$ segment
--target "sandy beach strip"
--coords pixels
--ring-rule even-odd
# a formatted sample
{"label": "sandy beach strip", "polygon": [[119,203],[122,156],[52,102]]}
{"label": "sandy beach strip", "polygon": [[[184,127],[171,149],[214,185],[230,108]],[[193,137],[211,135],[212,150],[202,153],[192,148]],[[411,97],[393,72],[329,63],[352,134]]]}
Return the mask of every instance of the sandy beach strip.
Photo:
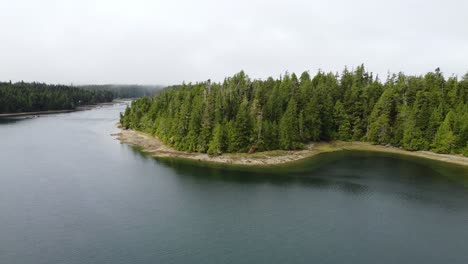
{"label": "sandy beach strip", "polygon": [[155,157],[170,157],[185,158],[195,160],[228,164],[245,165],[273,165],[286,163],[301,160],[321,153],[344,150],[350,150],[373,151],[400,154],[441,161],[461,165],[468,166],[468,157],[457,155],[439,154],[427,151],[411,151],[389,146],[375,145],[364,142],[345,142],[341,141],[323,142],[316,142],[306,145],[304,149],[291,151],[279,150],[260,152],[251,154],[243,153],[228,153],[216,156],[213,156],[203,153],[179,151],[166,145],[158,138],[142,132],[130,130],[121,129],[120,133],[112,134],[122,143],[138,147],[143,151]]}

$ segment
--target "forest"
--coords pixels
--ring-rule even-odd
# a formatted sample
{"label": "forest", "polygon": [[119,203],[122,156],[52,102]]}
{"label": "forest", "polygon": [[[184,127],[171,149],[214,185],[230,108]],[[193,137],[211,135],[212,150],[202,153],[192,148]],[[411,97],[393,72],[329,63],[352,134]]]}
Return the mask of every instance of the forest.
{"label": "forest", "polygon": [[162,87],[157,85],[122,85],[107,84],[103,85],[88,85],[76,86],[79,88],[87,90],[98,91],[109,91],[113,93],[114,98],[137,98],[145,96],[152,96],[156,94]]}
{"label": "forest", "polygon": [[83,105],[87,105],[113,101],[114,96],[112,92],[104,90],[86,90],[68,86],[60,85],[52,85],[41,83],[32,83],[20,82],[16,83],[6,82],[0,82],[0,113],[9,113],[30,112],[54,110],[68,110]]}
{"label": "forest", "polygon": [[428,150],[439,153],[463,154],[468,157],[468,73],[462,79],[455,76],[445,78],[439,68],[422,76],[411,76],[401,73],[389,75],[384,82],[360,65],[352,70],[344,69],[341,74],[320,72],[313,76],[306,72],[299,75],[287,73],[277,79],[271,77],[265,80],[252,80],[242,71],[220,83],[209,81],[168,87],[154,97],[143,97],[134,101],[121,115],[120,121],[123,127],[146,132],[159,137],[166,144],[180,150],[218,155],[222,153],[249,152],[283,149],[288,150],[301,149],[308,142],[337,140],[348,141],[364,141],[403,148],[409,150]]}

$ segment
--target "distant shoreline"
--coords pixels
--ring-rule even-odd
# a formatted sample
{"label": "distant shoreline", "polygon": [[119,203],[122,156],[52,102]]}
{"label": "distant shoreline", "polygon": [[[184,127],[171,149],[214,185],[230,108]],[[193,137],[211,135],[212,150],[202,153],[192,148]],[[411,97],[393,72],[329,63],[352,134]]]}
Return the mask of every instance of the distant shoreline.
{"label": "distant shoreline", "polygon": [[67,113],[76,111],[78,110],[69,109],[67,110],[54,110],[44,111],[28,112],[10,113],[6,113],[0,114],[0,118],[17,117],[31,116],[40,115],[56,114],[61,113]]}
{"label": "distant shoreline", "polygon": [[111,102],[109,102],[101,103],[93,105],[85,105],[77,107],[74,109],[54,110],[40,111],[30,112],[8,113],[4,113],[0,114],[0,118],[21,117],[47,115],[53,114],[68,113],[89,110],[99,106],[106,105],[112,105],[116,103],[120,103],[125,101],[122,100],[115,100]]}
{"label": "distant shoreline", "polygon": [[199,161],[221,163],[225,164],[257,166],[266,165],[277,165],[297,161],[323,153],[346,150],[351,150],[372,151],[399,154],[418,157],[450,163],[459,165],[468,166],[468,157],[464,157],[460,155],[439,154],[427,151],[409,151],[394,147],[378,145],[374,145],[366,142],[345,142],[341,141],[323,142],[316,142],[308,144],[304,149],[292,151],[278,150],[253,153],[254,154],[240,153],[228,153],[217,156],[213,156],[203,153],[178,151],[162,143],[160,139],[139,131],[121,129],[120,133],[114,134],[121,143],[139,147],[145,152],[154,157],[170,157],[185,158]]}

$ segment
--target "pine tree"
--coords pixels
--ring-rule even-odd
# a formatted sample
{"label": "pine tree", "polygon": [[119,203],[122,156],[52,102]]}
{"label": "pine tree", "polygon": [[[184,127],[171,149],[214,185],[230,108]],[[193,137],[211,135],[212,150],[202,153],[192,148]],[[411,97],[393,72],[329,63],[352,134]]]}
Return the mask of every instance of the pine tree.
{"label": "pine tree", "polygon": [[409,116],[404,125],[402,144],[405,149],[410,150],[425,150],[427,149],[429,144],[428,143],[424,138],[421,130],[415,125],[415,121],[413,116]]}
{"label": "pine tree", "polygon": [[299,126],[299,121],[297,115],[297,108],[295,100],[292,98],[289,102],[286,111],[281,119],[280,126],[280,147],[285,150],[296,149],[300,147]]}
{"label": "pine tree", "polygon": [[230,136],[231,139],[229,148],[230,152],[246,152],[250,148],[251,138],[251,122],[249,112],[248,101],[245,97],[240,106],[234,121],[232,124],[232,132]]}
{"label": "pine tree", "polygon": [[374,107],[369,119],[369,124],[367,134],[366,136],[369,141],[379,144],[387,144],[391,142],[392,134],[392,115],[393,117],[395,112],[394,91],[391,89],[387,89],[382,95],[379,100]]}
{"label": "pine tree", "polygon": [[213,133],[213,135],[208,148],[207,153],[211,155],[219,155],[223,153],[225,149],[225,144],[226,140],[225,137],[225,133],[222,125],[218,123],[215,127]]}
{"label": "pine tree", "polygon": [[454,112],[449,112],[443,122],[440,126],[435,136],[434,141],[432,145],[432,150],[439,153],[450,153],[456,148],[457,140],[457,136],[453,132],[453,128],[455,120]]}
{"label": "pine tree", "polygon": [[432,142],[438,130],[438,129],[443,121],[444,117],[444,112],[442,104],[439,104],[439,106],[433,110],[433,111],[430,117],[428,126],[426,132],[428,140],[429,138]]}
{"label": "pine tree", "polygon": [[197,100],[194,100],[190,117],[189,126],[189,131],[185,139],[185,144],[184,148],[189,151],[191,152],[199,150],[198,149],[198,140],[201,128],[202,118],[202,104],[201,99]]}
{"label": "pine tree", "polygon": [[367,135],[367,139],[371,141],[372,142],[379,144],[388,144],[391,140],[391,129],[390,120],[388,116],[384,113],[383,112],[376,120],[370,124],[369,129]]}
{"label": "pine tree", "polygon": [[214,99],[212,96],[208,95],[205,94],[204,112],[203,114],[200,134],[199,138],[198,149],[199,152],[205,152],[207,151],[209,142],[212,135],[213,124],[214,118],[214,111],[213,109]]}
{"label": "pine tree", "polygon": [[262,147],[263,150],[272,150],[279,149],[279,131],[278,126],[276,122],[272,122],[265,120],[263,123],[263,136],[264,144]]}
{"label": "pine tree", "polygon": [[320,110],[320,105],[317,97],[313,97],[306,105],[303,115],[303,139],[306,141],[319,141],[321,134],[321,129],[322,123],[321,125]]}
{"label": "pine tree", "polygon": [[351,126],[348,115],[347,114],[341,101],[337,101],[334,108],[333,118],[334,122],[334,129],[335,133],[334,138],[346,141],[350,139],[351,133]]}

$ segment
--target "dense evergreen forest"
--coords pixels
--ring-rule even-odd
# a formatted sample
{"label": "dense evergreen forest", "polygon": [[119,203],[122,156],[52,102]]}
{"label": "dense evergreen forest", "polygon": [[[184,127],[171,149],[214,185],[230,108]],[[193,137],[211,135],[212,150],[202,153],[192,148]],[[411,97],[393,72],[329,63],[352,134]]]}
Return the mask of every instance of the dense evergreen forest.
{"label": "dense evergreen forest", "polygon": [[88,90],[103,91],[109,91],[113,93],[114,98],[137,98],[145,96],[153,96],[163,87],[155,85],[115,85],[87,85],[79,86],[77,87]]}
{"label": "dense evergreen forest", "polygon": [[112,101],[114,97],[111,91],[86,90],[62,85],[50,85],[42,83],[30,83],[20,82],[16,83],[4,82],[0,82],[0,113],[7,113],[30,112],[53,110],[64,110],[73,109],[78,106],[82,105],[86,105]]}
{"label": "dense evergreen forest", "polygon": [[422,76],[408,76],[402,73],[390,75],[384,83],[365,70],[363,65],[352,71],[346,69],[340,74],[319,72],[312,78],[307,71],[298,76],[287,73],[279,79],[251,80],[243,71],[219,83],[206,82],[168,87],[155,97],[143,97],[133,102],[121,116],[121,123],[124,127],[147,132],[157,136],[165,143],[180,150],[218,154],[226,152],[248,152],[281,149],[287,150],[300,149],[306,142],[323,140],[364,141],[400,147],[410,150],[429,150],[440,153],[461,153],[468,156],[468,73],[460,80],[455,77],[445,78],[439,69]]}

